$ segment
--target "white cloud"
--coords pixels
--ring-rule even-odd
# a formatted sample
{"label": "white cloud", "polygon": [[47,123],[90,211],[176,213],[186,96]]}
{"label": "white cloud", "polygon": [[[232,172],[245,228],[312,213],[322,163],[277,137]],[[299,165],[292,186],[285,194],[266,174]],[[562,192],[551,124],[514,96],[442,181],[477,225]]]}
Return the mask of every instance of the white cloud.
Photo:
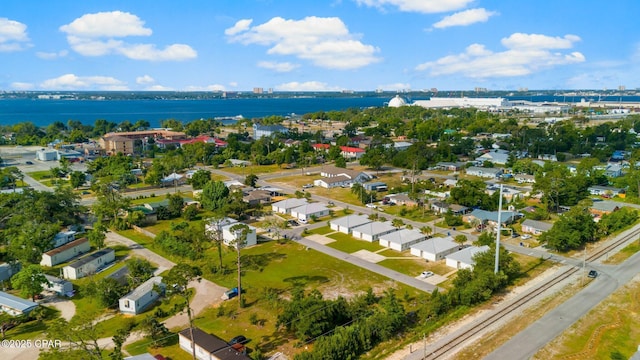
{"label": "white cloud", "polygon": [[144,27],[144,21],[131,13],[118,11],[111,12],[102,12],[91,14],[86,14],[76,19],[69,24],[61,26],[60,30],[70,35],[87,38],[114,37],[141,36],[151,36],[152,30]]}
{"label": "white cloud", "polygon": [[225,30],[225,35],[230,36],[236,35],[238,33],[248,30],[253,20],[251,19],[244,19],[239,21],[234,25],[234,26]]}
{"label": "white cloud", "polygon": [[457,74],[470,78],[479,79],[495,77],[510,77],[527,75],[546,68],[584,62],[585,58],[583,54],[579,52],[562,53],[551,50],[571,48],[580,38],[574,35],[567,35],[562,38],[536,34],[524,34],[516,33],[507,38],[503,38],[501,42],[508,50],[500,52],[493,52],[481,44],[472,44],[461,54],[446,56],[434,61],[426,62],[417,66],[416,71],[428,71],[433,76]]}
{"label": "white cloud", "polygon": [[486,22],[492,16],[498,13],[493,11],[488,11],[483,8],[478,8],[476,9],[471,9],[459,12],[445,17],[440,21],[433,25],[434,28],[441,28],[439,29],[455,26],[467,26],[475,23],[482,22]]}
{"label": "white cloud", "polygon": [[299,67],[300,67],[300,65],[287,62],[282,62],[282,63],[266,61],[260,61],[257,65],[262,68],[273,70],[277,72],[289,72]]}
{"label": "white cloud", "polygon": [[126,12],[114,11],[112,12],[103,12],[92,14],[86,14],[66,25],[61,26],[59,30],[67,34],[67,41],[73,50],[84,56],[102,56],[110,54],[118,54],[134,60],[161,61],[179,61],[197,58],[197,52],[187,44],[171,44],[159,50],[155,44],[131,44],[120,39],[131,36],[148,36],[152,35],[152,30],[144,27],[144,22],[135,15]]}
{"label": "white cloud", "polygon": [[0,52],[9,52],[20,51],[32,46],[29,42],[29,38],[26,31],[27,27],[25,24],[6,18],[0,18]]}
{"label": "white cloud", "polygon": [[[227,37],[230,42],[238,42],[245,45],[256,44],[270,47],[266,53],[272,55],[287,55],[311,61],[314,65],[325,68],[338,69],[356,69],[381,60],[374,55],[380,50],[373,46],[364,44],[358,40],[356,35],[351,33],[341,19],[335,17],[323,18],[311,16],[300,20],[289,20],[278,17],[273,18],[264,24],[248,27],[247,20],[241,20],[233,27],[226,31],[234,34]],[[239,30],[245,25],[237,26],[241,22],[247,25],[244,30]]]}
{"label": "white cloud", "polygon": [[40,84],[40,88],[52,90],[88,90],[92,89],[105,90],[129,90],[125,83],[113,77],[99,76],[78,76],[74,74],[66,74],[56,78],[46,80]]}
{"label": "white cloud", "polygon": [[381,9],[385,9],[386,6],[391,6],[396,7],[401,11],[407,12],[430,13],[436,13],[453,11],[465,8],[470,3],[475,0],[354,0],[360,5],[364,5]]}
{"label": "white cloud", "polygon": [[193,86],[187,86],[184,91],[225,91],[225,89],[224,85],[216,84],[212,84],[214,85],[201,86],[197,86],[191,85]]}
{"label": "white cloud", "polygon": [[147,91],[171,91],[175,90],[173,88],[160,85],[153,85],[146,88],[144,89]]}
{"label": "white cloud", "polygon": [[302,82],[302,83],[293,81],[295,82],[284,83],[276,86],[275,88],[279,91],[339,91],[343,89],[336,87],[329,87],[326,83],[315,81]]}
{"label": "white cloud", "polygon": [[379,85],[378,88],[385,90],[404,90],[411,89],[411,85],[408,83],[395,83],[391,84]]}
{"label": "white cloud", "polygon": [[146,74],[142,76],[136,78],[136,83],[142,85],[151,84],[155,83],[155,79],[154,78]]}
{"label": "white cloud", "polygon": [[230,86],[236,88],[234,87],[238,87],[238,83],[236,82],[230,82],[229,85]]}
{"label": "white cloud", "polygon": [[65,57],[69,54],[67,50],[60,50],[62,51],[54,52],[36,52],[36,56],[42,59],[47,60],[51,60],[63,57]]}
{"label": "white cloud", "polygon": [[34,88],[34,86],[32,83],[20,82],[14,82],[12,83],[11,84],[11,88],[17,90],[30,90]]}

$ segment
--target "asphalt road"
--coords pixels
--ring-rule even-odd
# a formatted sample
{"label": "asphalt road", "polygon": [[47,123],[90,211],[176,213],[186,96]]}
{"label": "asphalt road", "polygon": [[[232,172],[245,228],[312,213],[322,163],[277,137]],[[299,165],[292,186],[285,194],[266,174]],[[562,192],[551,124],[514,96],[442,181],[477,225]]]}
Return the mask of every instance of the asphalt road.
{"label": "asphalt road", "polygon": [[638,274],[640,266],[640,252],[636,254],[617,267],[610,267],[607,272],[600,272],[599,276],[586,287],[573,297],[549,312],[540,319],[519,333],[484,359],[489,360],[516,359],[529,359],[538,351],[572,325],[594,307]]}

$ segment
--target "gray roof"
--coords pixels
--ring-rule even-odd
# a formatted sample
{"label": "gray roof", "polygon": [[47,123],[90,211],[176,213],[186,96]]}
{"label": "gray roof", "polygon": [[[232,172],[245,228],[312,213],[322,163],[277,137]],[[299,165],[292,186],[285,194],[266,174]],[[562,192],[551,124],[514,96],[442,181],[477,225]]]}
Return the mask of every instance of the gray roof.
{"label": "gray roof", "polygon": [[79,268],[84,265],[89,263],[111,252],[114,252],[114,249],[110,248],[106,248],[101,250],[100,250],[86,256],[69,265],[68,266],[72,268]]}
{"label": "gray roof", "polygon": [[381,222],[375,221],[355,227],[353,230],[364,234],[371,235],[375,235],[384,233],[388,233],[391,230],[397,229],[389,222]]}
{"label": "gray roof", "polygon": [[305,199],[291,198],[290,199],[286,199],[272,204],[272,206],[274,206],[278,208],[282,208],[289,209],[301,206],[309,202]]}
{"label": "gray roof", "polygon": [[553,224],[545,222],[528,219],[526,219],[522,224],[522,226],[528,226],[542,231],[546,231],[552,228]]}
{"label": "gray roof", "polygon": [[401,230],[384,235],[380,237],[381,240],[386,241],[393,243],[403,244],[426,238],[427,236],[418,231],[413,229],[401,229]]}
{"label": "gray roof", "polygon": [[343,217],[337,219],[331,220],[330,224],[346,227],[352,228],[356,227],[372,222],[366,215],[351,215]]}
{"label": "gray roof", "polygon": [[411,248],[431,253],[436,254],[456,248],[460,247],[460,245],[453,241],[453,237],[449,236],[444,238],[436,237],[429,239],[413,245]]}
{"label": "gray roof", "polygon": [[158,360],[154,356],[148,353],[144,353],[144,354],[137,355],[124,358],[124,360]]}
{"label": "gray roof", "polygon": [[593,209],[601,211],[612,212],[621,207],[617,204],[613,202],[603,201],[595,201],[591,207]]}
{"label": "gray roof", "polygon": [[305,214],[313,214],[321,212],[324,212],[329,210],[324,204],[320,203],[308,203],[294,208],[293,207],[292,212],[293,212]]}
{"label": "gray roof", "polygon": [[155,276],[146,281],[132,291],[126,295],[121,298],[132,300],[132,301],[136,301],[145,295],[153,290],[155,285],[158,285],[162,284],[162,276]]}
{"label": "gray roof", "polygon": [[32,301],[26,300],[4,292],[0,291],[0,304],[15,310],[22,312],[27,312],[32,309],[38,306],[38,304]]}
{"label": "gray roof", "polygon": [[[477,218],[482,221],[489,221],[498,222],[498,211],[489,211],[478,209],[474,209],[469,215]],[[517,217],[518,213],[510,211],[502,211],[500,218],[501,222],[508,222],[509,219]]]}
{"label": "gray roof", "polygon": [[481,172],[487,174],[497,174],[503,171],[503,169],[501,168],[496,168],[476,167],[468,167],[466,171],[467,173],[474,172]]}
{"label": "gray roof", "polygon": [[448,255],[444,258],[455,260],[465,264],[474,265],[473,257],[475,254],[489,250],[489,246],[484,245],[480,247],[472,246]]}

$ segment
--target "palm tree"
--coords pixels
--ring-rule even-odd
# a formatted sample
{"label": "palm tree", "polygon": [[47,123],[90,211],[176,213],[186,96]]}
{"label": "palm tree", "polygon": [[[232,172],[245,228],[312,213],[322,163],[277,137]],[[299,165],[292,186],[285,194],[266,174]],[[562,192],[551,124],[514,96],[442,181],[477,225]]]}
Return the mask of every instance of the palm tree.
{"label": "palm tree", "polygon": [[392,226],[397,227],[395,228],[400,229],[404,224],[403,220],[396,218],[392,220]]}
{"label": "palm tree", "polygon": [[428,237],[432,234],[432,228],[427,226],[424,226],[420,228],[420,232]]}

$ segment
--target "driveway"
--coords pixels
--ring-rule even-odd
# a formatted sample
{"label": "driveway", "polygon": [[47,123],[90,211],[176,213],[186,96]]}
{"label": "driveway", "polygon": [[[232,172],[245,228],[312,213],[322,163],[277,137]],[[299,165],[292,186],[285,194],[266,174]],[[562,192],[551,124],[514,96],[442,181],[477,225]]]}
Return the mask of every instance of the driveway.
{"label": "driveway", "polygon": [[149,261],[157,266],[157,270],[153,273],[156,275],[161,273],[175,266],[175,263],[174,263],[144,247],[136,242],[117,233],[109,231],[106,235],[105,243],[110,244],[116,244],[125,246],[132,250],[132,255],[149,260]]}

